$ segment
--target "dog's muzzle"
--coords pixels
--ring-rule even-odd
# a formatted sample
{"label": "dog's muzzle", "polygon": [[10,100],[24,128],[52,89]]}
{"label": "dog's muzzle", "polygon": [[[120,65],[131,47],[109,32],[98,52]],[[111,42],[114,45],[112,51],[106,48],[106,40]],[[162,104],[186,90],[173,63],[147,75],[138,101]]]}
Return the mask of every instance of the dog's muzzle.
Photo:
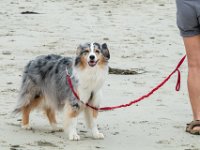
{"label": "dog's muzzle", "polygon": [[91,60],[88,62],[88,64],[90,67],[94,67],[98,62],[98,59],[97,61]]}
{"label": "dog's muzzle", "polygon": [[95,57],[94,55],[90,55],[89,58],[88,65],[91,67],[93,67],[97,64],[98,60],[96,62]]}

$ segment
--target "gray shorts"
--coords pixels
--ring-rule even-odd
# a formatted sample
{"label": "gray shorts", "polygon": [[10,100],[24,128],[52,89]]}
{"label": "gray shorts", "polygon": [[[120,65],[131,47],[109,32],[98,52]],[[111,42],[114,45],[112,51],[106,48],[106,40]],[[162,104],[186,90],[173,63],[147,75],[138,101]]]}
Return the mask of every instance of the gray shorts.
{"label": "gray shorts", "polygon": [[177,6],[177,24],[181,34],[183,37],[187,37],[194,36],[200,34],[200,0],[176,0]]}

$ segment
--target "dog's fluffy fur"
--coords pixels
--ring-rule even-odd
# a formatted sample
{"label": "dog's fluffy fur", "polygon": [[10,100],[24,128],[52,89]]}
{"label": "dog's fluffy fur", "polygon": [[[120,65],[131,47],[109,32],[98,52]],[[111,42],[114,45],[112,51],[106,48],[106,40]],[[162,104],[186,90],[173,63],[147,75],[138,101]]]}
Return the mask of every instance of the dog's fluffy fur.
{"label": "dog's fluffy fur", "polygon": [[39,107],[45,111],[51,125],[53,129],[57,129],[56,122],[55,111],[65,108],[65,114],[64,129],[68,134],[70,140],[79,140],[80,138],[76,131],[77,117],[79,113],[83,110],[84,111],[87,124],[91,129],[94,138],[104,138],[103,134],[99,132],[97,127],[96,120],[98,112],[92,109],[87,107],[80,102],[73,94],[67,82],[66,77],[67,71],[71,76],[72,82],[82,102],[87,103],[96,107],[99,107],[100,102],[101,98],[101,88],[105,80],[105,78],[108,73],[108,61],[110,57],[109,51],[106,44],[101,45],[97,43],[86,43],[79,46],[77,50],[75,59],[68,57],[62,57],[58,55],[54,55],[40,56],[35,59],[30,61],[26,66],[24,70],[22,82],[19,99],[16,107],[14,111],[15,113],[22,112],[22,127],[26,129],[30,129],[29,122],[29,115],[32,110]]}

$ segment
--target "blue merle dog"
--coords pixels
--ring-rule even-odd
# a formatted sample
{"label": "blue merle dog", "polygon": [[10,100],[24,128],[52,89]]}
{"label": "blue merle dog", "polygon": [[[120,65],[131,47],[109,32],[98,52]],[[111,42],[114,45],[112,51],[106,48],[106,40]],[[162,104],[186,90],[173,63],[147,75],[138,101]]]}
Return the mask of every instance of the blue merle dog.
{"label": "blue merle dog", "polygon": [[[84,103],[88,103],[96,107],[99,107],[102,95],[101,90],[103,84],[108,73],[108,61],[110,57],[109,51],[105,43],[101,45],[97,43],[87,43],[79,45],[77,49],[75,58],[68,57],[64,57],[57,55],[48,55],[36,57],[35,59],[30,61],[25,67],[23,74],[22,83],[19,97],[17,105],[14,111],[16,113],[22,112],[22,128],[30,129],[29,122],[29,118],[30,112],[36,108],[39,108],[45,111],[51,125],[54,130],[57,130],[55,112],[64,108],[65,112],[64,130],[67,132],[70,140],[79,140],[80,138],[76,130],[77,121],[77,117],[81,111],[84,111],[85,116],[87,125],[91,129],[93,137],[97,139],[101,139],[104,138],[104,135],[98,131],[96,120],[98,113],[97,111],[92,109],[85,106]],[[68,84],[66,77],[67,73],[69,73],[74,87],[79,96],[81,101],[76,98],[72,92]]]}

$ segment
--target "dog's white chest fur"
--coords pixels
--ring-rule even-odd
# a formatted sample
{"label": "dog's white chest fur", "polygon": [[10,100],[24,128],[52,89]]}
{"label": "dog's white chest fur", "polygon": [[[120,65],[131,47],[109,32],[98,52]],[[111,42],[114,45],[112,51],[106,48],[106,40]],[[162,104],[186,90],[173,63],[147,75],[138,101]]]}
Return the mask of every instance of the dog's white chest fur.
{"label": "dog's white chest fur", "polygon": [[[97,66],[95,67],[87,67],[86,69],[82,70],[77,69],[76,72],[76,73],[78,80],[78,92],[82,101],[87,102],[89,102],[88,101],[90,97],[92,92],[96,97],[96,99],[100,99],[101,87],[102,87],[106,77],[108,73],[108,68],[106,65],[105,68],[101,68]],[[94,102],[98,104],[100,102]]]}

